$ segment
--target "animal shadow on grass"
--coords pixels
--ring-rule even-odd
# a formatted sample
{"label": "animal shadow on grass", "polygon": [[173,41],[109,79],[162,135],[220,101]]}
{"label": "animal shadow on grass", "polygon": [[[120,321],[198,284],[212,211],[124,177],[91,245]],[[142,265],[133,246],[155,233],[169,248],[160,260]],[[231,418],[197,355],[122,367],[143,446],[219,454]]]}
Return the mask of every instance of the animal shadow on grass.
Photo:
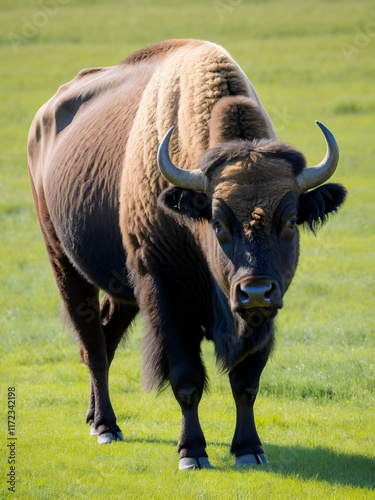
{"label": "animal shadow on grass", "polygon": [[[262,467],[261,471],[289,475],[298,476],[304,479],[316,479],[346,486],[358,487],[374,489],[375,485],[375,461],[365,456],[357,455],[352,455],[337,453],[331,450],[319,447],[315,448],[308,448],[297,446],[291,446],[291,447],[266,444],[264,448],[270,462],[269,466]],[[245,473],[248,468],[239,469]]]}
{"label": "animal shadow on grass", "polygon": [[[291,447],[265,444],[264,448],[270,464],[263,466],[254,466],[250,468],[254,471],[260,471],[300,477],[304,479],[314,479],[355,487],[375,489],[375,461],[362,455],[351,455],[339,453],[321,447],[311,448],[296,446]],[[249,467],[238,467],[233,465],[234,457],[230,456],[224,465],[215,463],[213,447],[229,446],[228,442],[207,442],[207,448],[214,470],[224,471],[230,469],[245,474],[249,473]],[[130,442],[146,443],[177,447],[177,440],[169,440],[154,438],[133,437],[126,440]]]}
{"label": "animal shadow on grass", "polygon": [[179,441],[175,440],[169,440],[160,438],[152,438],[146,437],[148,438],[136,437],[127,437],[126,436],[125,441],[130,443],[151,444],[156,444],[161,445],[172,446],[177,447]]}

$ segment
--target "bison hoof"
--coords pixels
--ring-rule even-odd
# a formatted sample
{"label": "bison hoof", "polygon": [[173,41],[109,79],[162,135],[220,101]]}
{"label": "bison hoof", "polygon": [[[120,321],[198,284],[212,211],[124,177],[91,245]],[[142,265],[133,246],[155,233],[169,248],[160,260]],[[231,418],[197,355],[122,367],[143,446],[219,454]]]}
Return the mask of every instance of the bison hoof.
{"label": "bison hoof", "polygon": [[97,430],[92,423],[90,426],[90,434],[91,436],[98,435],[98,431]]}
{"label": "bison hoof", "polygon": [[206,468],[211,468],[211,465],[207,457],[194,458],[190,457],[185,457],[180,459],[179,464],[179,470],[199,469]]}
{"label": "bison hoof", "polygon": [[248,454],[237,457],[235,461],[235,465],[238,466],[249,466],[263,464],[267,464],[269,463],[265,454],[264,453],[262,454]]}
{"label": "bison hoof", "polygon": [[125,440],[121,431],[119,431],[115,433],[107,432],[102,434],[98,436],[98,443],[101,444],[107,444],[118,440],[119,441],[125,441]]}

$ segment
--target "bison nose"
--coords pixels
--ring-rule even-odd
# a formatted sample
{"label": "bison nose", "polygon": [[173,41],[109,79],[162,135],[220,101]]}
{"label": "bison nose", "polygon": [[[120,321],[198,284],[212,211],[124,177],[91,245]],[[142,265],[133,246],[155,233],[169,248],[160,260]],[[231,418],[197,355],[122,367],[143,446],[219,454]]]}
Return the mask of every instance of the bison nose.
{"label": "bison nose", "polygon": [[249,277],[237,283],[234,288],[232,299],[232,308],[234,312],[255,308],[282,308],[282,294],[277,281],[266,277]]}

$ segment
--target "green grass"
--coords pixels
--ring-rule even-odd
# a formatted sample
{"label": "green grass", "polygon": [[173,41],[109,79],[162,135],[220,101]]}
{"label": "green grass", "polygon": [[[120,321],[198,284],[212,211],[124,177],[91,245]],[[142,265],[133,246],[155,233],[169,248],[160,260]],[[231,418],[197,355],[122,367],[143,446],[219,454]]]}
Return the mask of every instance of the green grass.
{"label": "green grass", "polygon": [[[176,2],[166,0],[57,2],[57,11],[14,51],[8,33],[21,37],[25,26],[41,18],[42,4],[31,0],[1,0],[0,35],[1,84],[0,89],[0,294],[1,468],[0,497],[30,499],[58,498],[247,499],[375,498],[374,490],[374,378],[375,316],[374,309],[375,205],[375,144],[373,137],[375,101],[374,10],[372,1],[241,1],[234,8],[229,0]],[[59,300],[34,212],[27,171],[26,148],[28,129],[36,111],[58,88],[85,67],[115,64],[135,49],[171,37],[193,37],[213,40],[228,49],[252,80],[282,139],[301,149],[311,165],[321,160],[325,145],[314,119],[319,119],[333,131],[340,145],[341,161],[334,180],[345,184],[350,193],[345,207],[317,236],[302,234],[300,265],[279,318],[276,350],[264,372],[256,408],[257,427],[271,464],[264,468],[235,470],[229,450],[235,422],[235,410],[227,378],[217,373],[211,344],[204,343],[204,351],[212,388],[202,399],[200,414],[214,470],[179,474],[176,447],[179,434],[180,412],[169,389],[157,397],[142,391],[140,343],[143,326],[139,318],[128,341],[119,351],[112,367],[110,385],[113,404],[126,442],[99,447],[84,423],[89,387],[87,370],[79,361],[77,349],[69,334],[62,331],[59,320]],[[7,386],[17,387],[17,493],[7,493],[6,402]]]}

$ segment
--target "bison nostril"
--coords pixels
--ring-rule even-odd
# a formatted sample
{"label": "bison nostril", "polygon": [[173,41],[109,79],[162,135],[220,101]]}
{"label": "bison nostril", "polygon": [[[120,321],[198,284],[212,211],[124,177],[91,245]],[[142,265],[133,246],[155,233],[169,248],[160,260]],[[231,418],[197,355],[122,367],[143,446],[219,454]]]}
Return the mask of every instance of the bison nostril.
{"label": "bison nostril", "polygon": [[241,302],[244,303],[249,300],[249,293],[245,290],[240,287],[238,291],[238,297]]}
{"label": "bison nostril", "polygon": [[274,294],[276,288],[274,283],[271,283],[269,289],[265,291],[264,297],[268,300],[270,300]]}

